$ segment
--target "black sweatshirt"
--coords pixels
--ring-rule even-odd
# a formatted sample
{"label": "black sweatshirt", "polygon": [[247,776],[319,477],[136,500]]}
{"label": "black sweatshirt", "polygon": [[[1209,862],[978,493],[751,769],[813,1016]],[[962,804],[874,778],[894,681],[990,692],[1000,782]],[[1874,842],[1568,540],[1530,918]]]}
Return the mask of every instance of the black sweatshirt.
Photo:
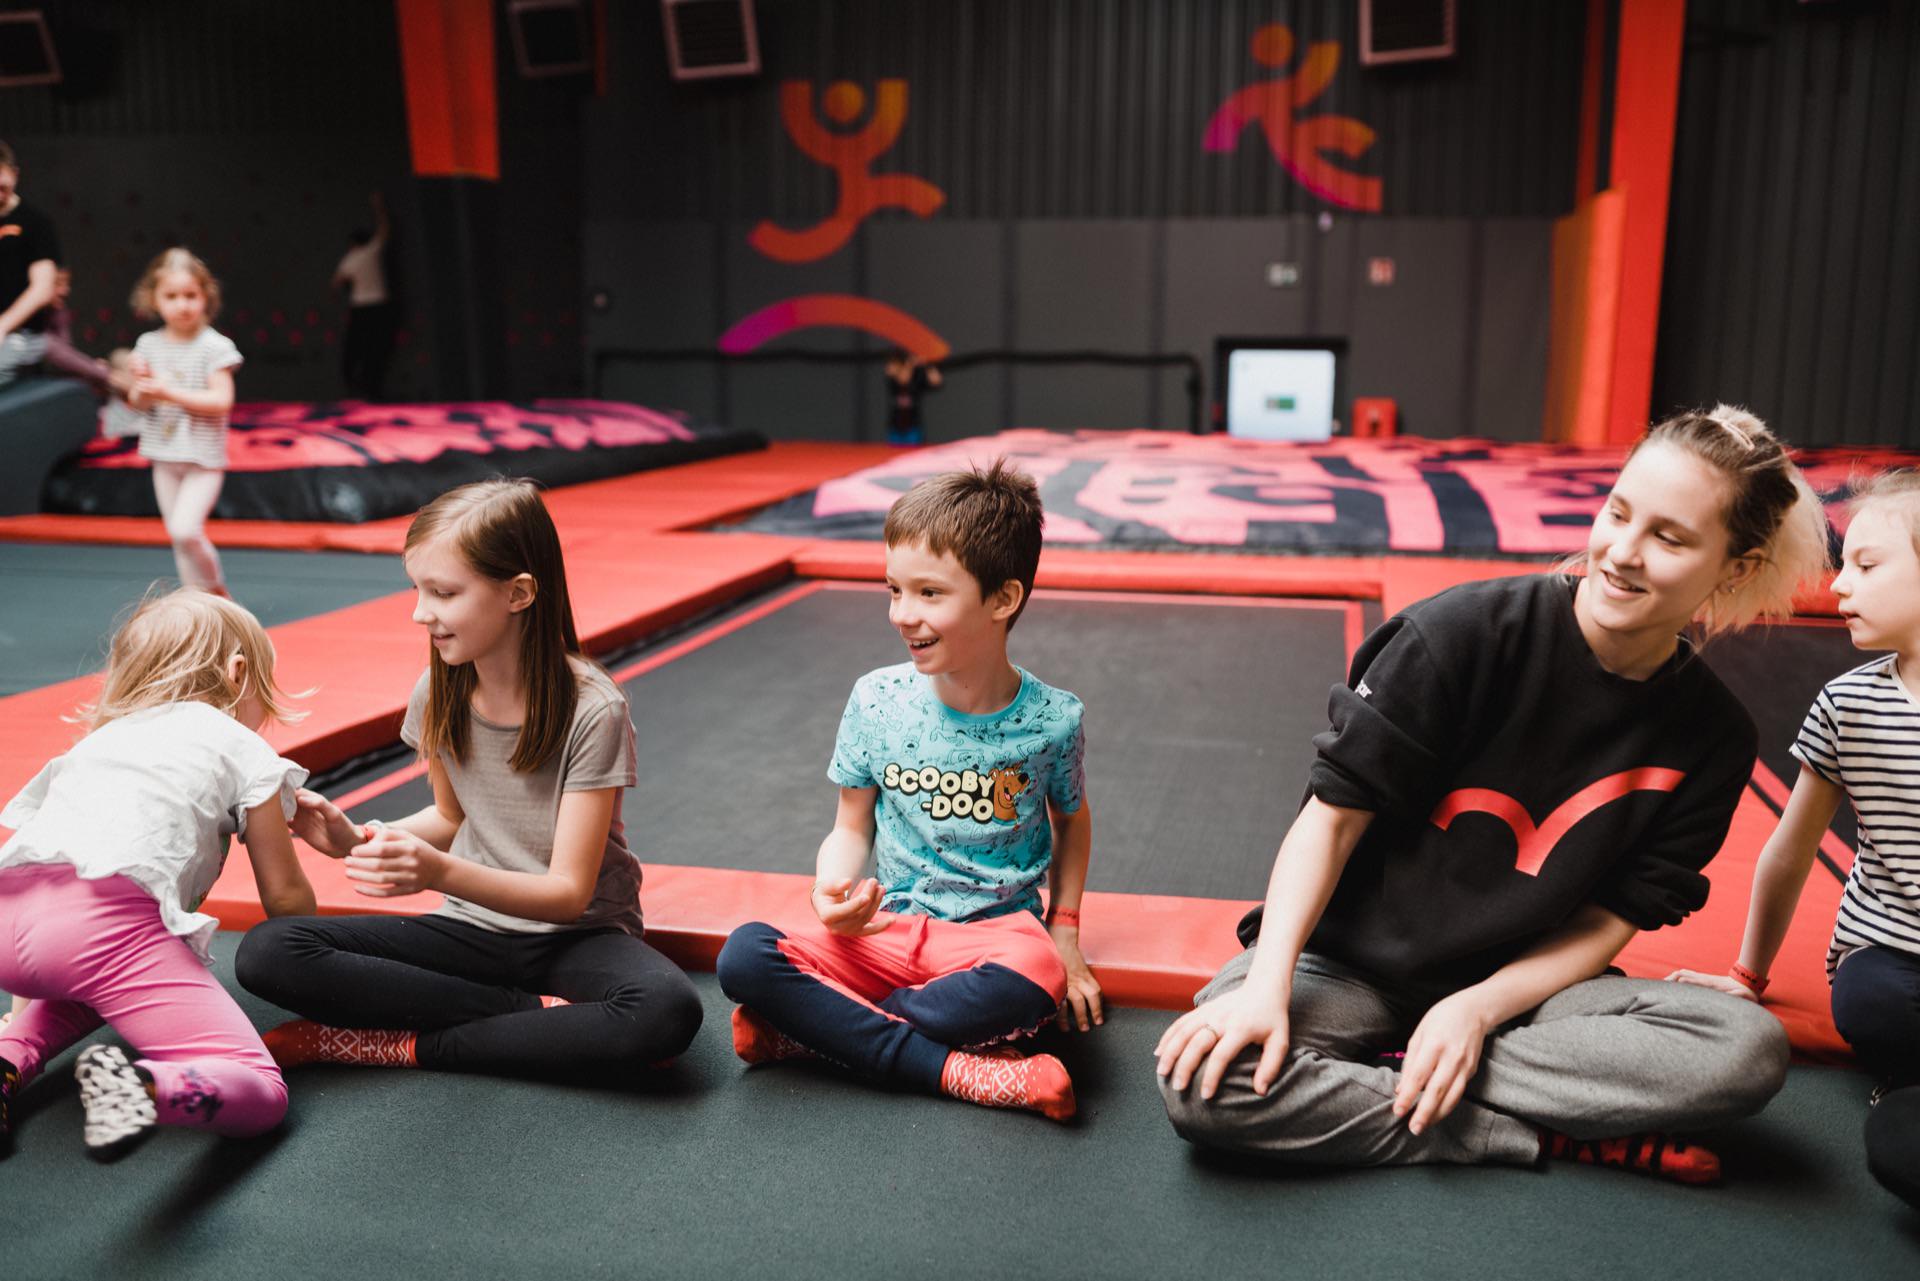
{"label": "black sweatshirt", "polygon": [[[1388,980],[1456,990],[1484,979],[1589,904],[1598,904],[1644,930],[1675,924],[1705,903],[1709,885],[1701,870],[1720,848],[1755,760],[1758,735],[1749,714],[1685,642],[1654,677],[1636,682],[1605,671],[1582,636],[1573,609],[1573,580],[1538,574],[1463,585],[1412,606],[1377,629],[1355,654],[1348,684],[1332,687],[1329,730],[1316,737],[1308,790],[1327,804],[1374,813],[1307,948]],[[1259,908],[1241,924],[1242,940],[1251,943],[1259,928]]]}
{"label": "black sweatshirt", "polygon": [[[46,215],[23,198],[11,213],[0,216],[0,311],[4,311],[30,286],[30,265],[41,260],[60,261],[60,249],[53,223]],[[20,324],[20,331],[29,333],[41,331],[53,314],[49,305],[35,312]]]}

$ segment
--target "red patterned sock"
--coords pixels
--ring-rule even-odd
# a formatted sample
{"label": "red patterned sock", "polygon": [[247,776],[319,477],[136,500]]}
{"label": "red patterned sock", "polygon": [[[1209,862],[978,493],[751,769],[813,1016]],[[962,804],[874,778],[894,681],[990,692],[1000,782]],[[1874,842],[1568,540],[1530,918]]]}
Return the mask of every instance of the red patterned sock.
{"label": "red patterned sock", "polygon": [[987,1107],[1016,1108],[1038,1112],[1057,1122],[1072,1118],[1077,1106],[1070,1078],[1063,1065],[1054,1055],[1040,1054],[1023,1057],[1016,1054],[955,1051],[948,1055],[941,1074],[940,1089],[943,1094]]}
{"label": "red patterned sock", "polygon": [[539,999],[543,1007],[548,1009],[571,1005],[570,1001],[564,998],[552,995],[541,995]]}
{"label": "red patterned sock", "polygon": [[1656,1131],[1622,1137],[1580,1141],[1550,1130],[1542,1130],[1542,1153],[1549,1158],[1635,1171],[1691,1185],[1718,1183],[1722,1170],[1718,1156],[1704,1147],[1691,1145]]}
{"label": "red patterned sock", "polygon": [[746,1006],[736,1006],[732,1015],[732,1032],[734,1049],[739,1058],[750,1065],[791,1059],[816,1057],[811,1050],[781,1032]]}
{"label": "red patterned sock", "polygon": [[416,1033],[408,1031],[336,1028],[306,1020],[292,1020],[264,1034],[263,1041],[277,1064],[284,1069],[315,1063],[333,1063],[391,1067],[418,1067],[415,1052]]}

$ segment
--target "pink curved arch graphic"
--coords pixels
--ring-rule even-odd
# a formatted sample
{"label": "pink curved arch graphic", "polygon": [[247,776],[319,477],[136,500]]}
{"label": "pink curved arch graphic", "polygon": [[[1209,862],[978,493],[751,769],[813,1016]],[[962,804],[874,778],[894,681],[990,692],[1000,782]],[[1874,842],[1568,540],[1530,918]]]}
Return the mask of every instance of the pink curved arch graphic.
{"label": "pink curved arch graphic", "polygon": [[856,329],[874,335],[925,360],[943,360],[952,348],[924,323],[893,306],[868,298],[834,294],[818,294],[798,297],[771,304],[740,319],[719,337],[718,349],[731,355],[749,352],[778,337],[801,329],[823,327]]}

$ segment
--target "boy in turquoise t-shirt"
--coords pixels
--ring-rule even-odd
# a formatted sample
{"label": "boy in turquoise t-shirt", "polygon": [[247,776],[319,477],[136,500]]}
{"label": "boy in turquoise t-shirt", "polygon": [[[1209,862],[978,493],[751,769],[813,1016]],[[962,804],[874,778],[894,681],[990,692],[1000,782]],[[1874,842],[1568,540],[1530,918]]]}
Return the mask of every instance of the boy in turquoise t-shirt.
{"label": "boy in turquoise t-shirt", "polygon": [[[1030,595],[1040,553],[1042,510],[1035,483],[998,459],[987,471],[953,472],[922,482],[892,507],[885,526],[891,622],[909,648],[910,661],[867,674],[854,684],[827,774],[841,789],[835,826],[820,848],[811,900],[819,924],[787,932],[757,921],[734,930],[718,960],[721,988],[735,1001],[734,1048],[750,1064],[815,1053],[870,1077],[991,1106],[1020,1107],[1063,1121],[1076,1109],[1070,1078],[1056,1057],[978,1049],[1033,1030],[1051,1019],[1085,1030],[1103,1020],[1100,990],[1078,949],[1078,912],[1090,855],[1091,817],[1084,795],[1082,705],[1074,695],[1048,686],[1007,659],[1007,635]],[[1039,886],[1051,879],[1050,909],[1043,927]],[[871,854],[876,875],[860,878]]]}

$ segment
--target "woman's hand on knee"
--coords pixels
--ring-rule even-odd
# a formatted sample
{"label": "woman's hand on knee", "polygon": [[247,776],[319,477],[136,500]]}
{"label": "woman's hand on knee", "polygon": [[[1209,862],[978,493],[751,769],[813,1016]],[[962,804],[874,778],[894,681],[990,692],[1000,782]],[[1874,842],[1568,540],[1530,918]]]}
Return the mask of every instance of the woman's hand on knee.
{"label": "woman's hand on knee", "polygon": [[1157,1070],[1174,1090],[1185,1090],[1198,1074],[1201,1099],[1211,1101],[1232,1062],[1249,1046],[1259,1045],[1262,1051],[1251,1082],[1256,1093],[1264,1096],[1278,1079],[1288,1046],[1287,995],[1281,993],[1278,999],[1244,985],[1181,1016],[1164,1032],[1156,1048]]}
{"label": "woman's hand on knee", "polygon": [[1759,998],[1752,989],[1729,975],[1718,975],[1680,968],[1666,976],[1666,980],[1706,988],[1749,1001],[1757,1003]]}

